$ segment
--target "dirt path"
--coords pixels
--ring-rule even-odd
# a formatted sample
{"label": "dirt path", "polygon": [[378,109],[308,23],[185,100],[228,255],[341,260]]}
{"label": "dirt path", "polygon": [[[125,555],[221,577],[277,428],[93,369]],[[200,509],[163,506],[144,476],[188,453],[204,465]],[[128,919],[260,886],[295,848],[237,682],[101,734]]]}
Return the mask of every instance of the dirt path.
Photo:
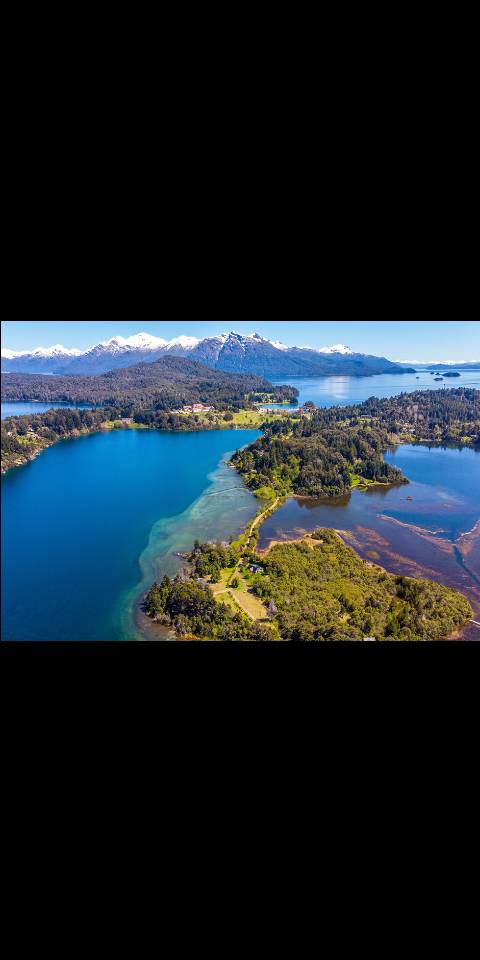
{"label": "dirt path", "polygon": [[240,576],[241,580],[240,570],[245,564],[245,559],[244,555],[245,551],[249,549],[254,530],[260,525],[268,514],[270,510],[275,509],[280,501],[280,497],[278,497],[272,505],[268,507],[265,511],[254,520],[252,524],[246,541],[244,550],[241,555],[237,564],[230,578],[229,582],[231,583],[236,576]]}
{"label": "dirt path", "polygon": [[[226,589],[219,591],[215,594],[216,599],[227,596],[233,600],[236,607],[247,616],[252,623],[254,622],[266,620],[268,616],[267,611],[258,599],[246,591],[242,592],[235,591],[227,587]],[[256,608],[257,616],[252,610]]]}
{"label": "dirt path", "polygon": [[266,509],[263,513],[256,518],[252,524],[248,538],[246,544],[245,549],[249,548],[252,537],[254,531],[263,521],[268,515],[271,510],[275,510],[277,506],[280,501],[280,497],[278,497],[273,504]]}

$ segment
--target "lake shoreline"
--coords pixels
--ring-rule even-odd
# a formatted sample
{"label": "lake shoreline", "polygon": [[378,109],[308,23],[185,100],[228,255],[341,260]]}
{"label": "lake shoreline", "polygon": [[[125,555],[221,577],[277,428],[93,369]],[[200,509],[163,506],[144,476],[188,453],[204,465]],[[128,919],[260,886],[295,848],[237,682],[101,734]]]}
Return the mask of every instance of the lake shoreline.
{"label": "lake shoreline", "polygon": [[[425,463],[435,456],[433,451],[444,450],[454,450],[464,454],[462,458],[466,458],[466,472],[462,466],[451,469],[451,476],[456,477],[456,482],[450,484],[450,495],[453,491],[454,496],[446,497],[446,502],[441,505],[447,508],[446,517],[446,525],[451,530],[438,529],[434,521],[429,522],[432,511],[428,498],[423,502],[415,491],[415,504],[411,508],[405,503],[399,509],[397,504],[397,511],[402,519],[388,516],[379,511],[378,518],[383,524],[398,527],[401,533],[402,529],[410,538],[410,545],[413,537],[418,538],[418,556],[415,555],[415,550],[402,556],[402,547],[397,545],[401,542],[400,536],[387,534],[393,544],[390,548],[390,554],[397,565],[402,563],[405,558],[414,570],[415,566],[421,571],[426,556],[425,547],[431,538],[432,545],[444,552],[453,561],[453,550],[457,549],[462,562],[456,557],[459,567],[463,568],[465,583],[467,577],[476,578],[475,570],[480,568],[479,559],[480,539],[478,535],[480,531],[480,520],[476,520],[472,526],[473,519],[470,505],[469,523],[465,523],[460,533],[458,526],[459,520],[455,514],[455,510],[459,511],[456,503],[461,503],[462,491],[466,489],[462,474],[468,472],[472,448],[476,449],[474,445],[465,443],[448,445],[440,441],[436,443],[428,441],[414,443],[404,438],[392,449],[392,456],[399,455],[399,460],[402,448],[411,447],[425,450],[424,459]],[[65,436],[59,436],[57,440],[50,440],[46,438],[37,438],[43,443],[35,449],[28,449],[28,455],[21,462],[2,466],[2,475],[15,471],[15,467],[31,463],[38,458],[40,454],[51,447],[60,446],[60,440],[78,439],[83,436],[94,436],[102,433],[125,432],[129,430],[133,433],[139,431],[150,434],[157,433],[161,436],[178,436],[182,434],[186,440],[189,436],[200,435],[204,433],[218,434],[228,430],[236,431],[244,429],[252,429],[251,425],[228,422],[216,424],[208,424],[189,425],[189,429],[181,430],[159,430],[154,426],[131,422],[111,421],[103,427],[79,430]],[[340,500],[347,502],[354,499],[356,492],[371,495],[373,509],[376,501],[388,501],[387,507],[391,506],[390,499],[392,499],[394,508],[399,498],[398,494],[392,498],[385,496],[397,487],[405,487],[405,483],[371,483],[365,486],[357,482]],[[334,506],[336,498],[321,498],[290,493],[287,498],[302,503],[309,508],[319,503],[329,507]],[[69,497],[69,488],[65,482],[66,478],[60,468],[51,479],[51,488]],[[369,538],[364,546],[364,553],[369,550],[373,553],[374,547],[373,540],[376,535],[374,527],[367,528],[368,518],[366,518],[364,528],[358,528],[355,535],[361,538],[366,534]],[[139,454],[136,474],[138,486],[137,496],[141,496],[143,481],[142,476],[144,470],[148,469],[143,462],[143,458]],[[442,467],[445,458],[439,457],[438,462],[441,468],[429,468],[430,476],[438,473],[438,479],[430,480],[432,484],[436,483],[439,488],[444,482]],[[146,591],[142,591],[144,595],[137,597],[137,607],[135,618],[144,622],[143,618],[148,619],[141,609]],[[252,493],[245,485],[241,477],[233,464],[228,463],[229,470],[233,469],[239,481],[238,490],[242,487],[245,492]],[[319,523],[318,526],[325,526],[348,538],[352,534],[341,530],[341,522],[338,526]],[[425,522],[424,526],[410,522],[406,523],[402,520],[412,515],[416,515],[423,518]],[[181,472],[189,471],[194,469],[194,460],[183,466],[177,476],[181,477]],[[193,532],[191,541],[179,542],[177,553],[186,550],[186,544],[191,543],[193,546]],[[354,544],[350,543],[358,556],[366,563],[370,562]],[[221,490],[229,497],[234,509],[237,496],[232,498],[228,491],[228,485]],[[200,497],[201,502],[206,502],[211,494],[206,492],[208,488],[208,483]],[[86,477],[87,482],[90,482],[90,469],[95,467],[95,455],[91,467],[87,468]],[[441,534],[447,534],[452,537],[451,543],[442,539]],[[167,471],[167,484],[172,485],[172,473]],[[213,436],[204,442],[210,446],[215,443]],[[463,592],[457,585],[451,584],[447,581],[445,585],[454,587],[459,592]],[[232,532],[232,527],[224,524],[223,529]],[[31,472],[36,477],[38,469],[37,465]],[[426,572],[424,575],[426,579],[435,579]],[[68,465],[73,462],[69,459],[64,462],[68,470]],[[137,441],[130,446],[132,450],[137,448]],[[412,579],[422,576],[420,571],[417,575],[413,574]],[[453,539],[451,531],[455,527],[456,533]],[[299,538],[295,537],[290,542],[299,542]],[[387,566],[381,567],[389,572],[397,572],[393,570],[389,571]],[[218,502],[215,509],[222,511]],[[68,476],[68,485],[74,478]],[[403,497],[403,501],[413,499],[410,497]],[[112,481],[117,480],[112,471]],[[142,451],[149,446],[141,445]],[[450,455],[451,462],[457,458]],[[277,541],[284,544],[290,540]],[[369,501],[370,497],[366,497],[361,500]],[[385,457],[389,456],[391,452],[387,451]],[[407,573],[398,575],[412,576]],[[177,561],[183,559],[178,555]],[[224,533],[225,540],[229,535]],[[473,472],[471,478],[476,478]],[[455,500],[455,495],[461,499]],[[17,520],[19,517],[19,511],[17,511]],[[438,582],[443,582],[441,581],[437,575]],[[53,468],[48,472],[53,473]],[[307,508],[304,513],[309,513]],[[440,529],[441,522],[437,525]],[[470,530],[465,529],[470,525]],[[406,483],[411,482],[407,478]],[[430,525],[432,529],[426,529]],[[159,639],[157,636],[151,639]],[[464,515],[459,513],[460,518]],[[417,458],[421,457],[419,452]],[[439,572],[433,570],[434,574]],[[50,456],[46,459],[50,461]],[[368,511],[364,511],[365,516]],[[405,536],[403,542],[406,543]],[[468,599],[472,602],[469,595]],[[64,460],[62,456],[62,465]],[[478,608],[480,615],[480,606]]]}
{"label": "lake shoreline", "polygon": [[[331,530],[344,544],[350,548],[367,568],[376,569],[390,576],[395,575],[391,570],[381,564],[366,559],[356,547],[349,531],[332,528],[326,528]],[[265,559],[276,546],[290,546],[294,544],[306,544],[314,550],[316,541],[312,533],[306,532],[298,537],[291,537],[281,540],[271,540],[266,548],[256,550],[258,558]],[[466,641],[471,642],[480,641],[480,631],[472,628],[472,622],[475,627],[475,622],[469,620],[465,625],[441,642],[447,642]],[[423,579],[431,581],[426,571],[423,575],[412,576],[406,573],[401,575],[406,579],[414,581]],[[480,604],[472,603],[472,597],[466,596],[472,607],[474,616],[480,614]],[[451,589],[461,593],[457,588],[448,584],[443,584]],[[480,520],[477,525],[479,529],[478,533],[480,538]]]}

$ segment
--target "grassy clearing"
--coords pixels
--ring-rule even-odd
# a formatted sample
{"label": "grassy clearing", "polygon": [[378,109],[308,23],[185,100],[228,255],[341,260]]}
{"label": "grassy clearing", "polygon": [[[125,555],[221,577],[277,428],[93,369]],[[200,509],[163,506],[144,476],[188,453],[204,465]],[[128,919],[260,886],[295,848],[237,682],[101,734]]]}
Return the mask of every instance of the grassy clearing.
{"label": "grassy clearing", "polygon": [[245,585],[244,588],[241,587],[237,590],[230,590],[231,595],[244,612],[253,620],[260,621],[264,620],[268,618],[268,612],[266,608],[258,598],[247,591]]}
{"label": "grassy clearing", "polygon": [[234,614],[238,613],[239,608],[233,597],[229,591],[224,589],[222,591],[214,594],[216,602],[220,604],[222,603],[226,605]]}
{"label": "grassy clearing", "polygon": [[217,603],[225,603],[235,614],[239,609],[244,613],[253,621],[261,621],[268,619],[268,611],[259,599],[249,592],[247,584],[241,579],[239,589],[234,589],[226,585],[225,580],[225,575],[228,574],[228,580],[233,572],[230,570],[222,572],[222,582],[210,585],[215,599]]}
{"label": "grassy clearing", "polygon": [[201,414],[203,413],[188,413],[182,412],[179,416],[186,420],[193,420],[197,426],[200,425],[206,429],[229,429],[236,428],[259,429],[266,422],[272,423],[284,418],[284,411],[280,411],[262,412],[259,410],[253,410],[245,409],[232,414],[233,420],[224,420],[224,415],[221,413]]}

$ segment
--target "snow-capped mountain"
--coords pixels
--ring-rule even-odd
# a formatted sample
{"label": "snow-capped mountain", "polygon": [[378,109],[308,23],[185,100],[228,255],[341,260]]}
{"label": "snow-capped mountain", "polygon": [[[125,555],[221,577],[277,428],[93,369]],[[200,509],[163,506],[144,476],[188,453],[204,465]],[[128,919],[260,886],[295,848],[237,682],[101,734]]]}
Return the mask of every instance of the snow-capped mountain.
{"label": "snow-capped mountain", "polygon": [[50,373],[57,374],[98,374],[144,362],[150,362],[168,355],[199,361],[215,369],[228,372],[253,373],[270,379],[291,376],[320,376],[340,374],[358,376],[389,372],[401,372],[403,368],[386,359],[357,354],[343,344],[320,348],[306,347],[290,347],[279,341],[271,341],[256,334],[244,335],[234,331],[200,340],[194,337],[181,336],[169,341],[146,333],[140,333],[128,338],[118,336],[99,343],[84,352],[68,349],[58,345],[48,348],[39,348],[31,352],[2,349],[1,358],[2,372]]}
{"label": "snow-capped mountain", "polygon": [[325,354],[349,355],[349,356],[353,355],[353,351],[347,346],[343,344],[338,344],[330,347],[326,347],[320,348],[317,352]]}
{"label": "snow-capped mountain", "polygon": [[81,356],[81,350],[65,348],[60,343],[48,348],[39,347],[32,351],[24,351],[18,352],[1,348],[1,365],[2,373],[6,370],[37,373],[57,373],[65,370],[74,359]]}

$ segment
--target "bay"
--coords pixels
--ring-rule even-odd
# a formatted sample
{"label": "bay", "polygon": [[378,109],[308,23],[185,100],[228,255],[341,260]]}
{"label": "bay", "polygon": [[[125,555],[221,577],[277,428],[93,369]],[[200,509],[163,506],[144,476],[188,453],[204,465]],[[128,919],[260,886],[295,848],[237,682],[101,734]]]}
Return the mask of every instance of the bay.
{"label": "bay", "polygon": [[[309,400],[319,407],[345,406],[363,402],[371,397],[386,398],[397,396],[404,392],[409,393],[419,390],[437,390],[463,386],[480,389],[480,371],[466,371],[458,378],[448,378],[438,383],[427,371],[418,370],[415,374],[394,375],[390,374],[359,378],[351,377],[289,378],[273,380],[274,385],[290,385],[299,390],[299,404],[302,405]],[[282,405],[281,408],[286,410],[296,408]],[[268,407],[274,408],[279,405],[272,404]]]}
{"label": "bay", "polygon": [[[223,462],[237,449],[255,440],[259,432],[252,430],[232,430],[182,434],[129,430],[60,441],[29,464],[6,473],[2,478],[2,637],[7,640],[110,640],[138,638],[143,634],[134,620],[134,605],[145,575],[171,572],[180,565],[173,552],[191,547],[196,536],[204,530],[214,539],[222,540],[239,533],[258,508],[254,496],[245,489],[238,475]],[[155,564],[148,568],[144,556],[150,544],[154,546]]]}
{"label": "bay", "polygon": [[[340,531],[345,540],[366,560],[376,563],[395,574],[429,578],[460,590],[468,597],[476,613],[480,613],[480,451],[469,448],[459,449],[406,445],[386,454],[386,460],[401,469],[410,481],[409,485],[381,489],[377,487],[365,492],[354,490],[350,496],[336,500],[322,500],[291,498],[261,527],[259,548],[266,551],[273,542],[300,539],[307,533],[323,527]],[[476,639],[480,639],[478,628],[472,628]]]}

